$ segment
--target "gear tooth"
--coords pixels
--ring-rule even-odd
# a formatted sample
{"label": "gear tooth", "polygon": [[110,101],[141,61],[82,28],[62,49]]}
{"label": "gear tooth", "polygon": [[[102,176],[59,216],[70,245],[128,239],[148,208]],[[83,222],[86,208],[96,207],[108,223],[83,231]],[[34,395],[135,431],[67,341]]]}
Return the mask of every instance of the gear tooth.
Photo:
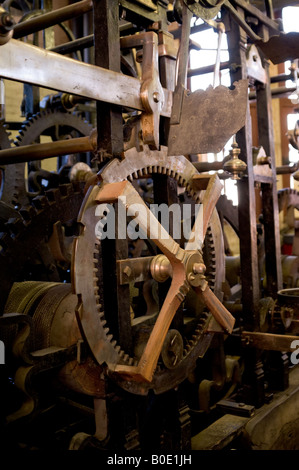
{"label": "gear tooth", "polygon": [[22,141],[22,136],[21,132],[18,133],[20,134],[16,136],[16,140],[14,142],[15,145],[18,146],[19,146],[21,141]]}
{"label": "gear tooth", "polygon": [[3,232],[1,233],[0,234],[0,245],[4,250],[8,250],[12,248],[13,248],[14,245],[12,244],[14,243],[11,237],[8,233]]}
{"label": "gear tooth", "polygon": [[9,232],[15,235],[18,234],[23,227],[23,223],[21,219],[19,218],[11,218],[6,222],[5,226],[8,228]]}
{"label": "gear tooth", "polygon": [[32,201],[32,203],[37,210],[42,210],[43,207],[39,198],[34,198]]}
{"label": "gear tooth", "polygon": [[69,196],[73,194],[74,192],[72,184],[64,184],[59,186],[59,190],[62,196]]}
{"label": "gear tooth", "polygon": [[61,194],[58,188],[54,188],[46,191],[45,194],[47,198],[50,202],[55,202],[59,203],[61,199]]}
{"label": "gear tooth", "polygon": [[37,210],[41,210],[48,206],[49,204],[49,202],[47,198],[43,195],[35,197],[32,201],[32,203]]}
{"label": "gear tooth", "polygon": [[19,209],[19,212],[23,218],[25,222],[27,222],[31,220],[36,213],[36,211],[33,206],[24,206]]}
{"label": "gear tooth", "polygon": [[94,287],[94,296],[98,296],[99,294],[99,288],[98,287]]}
{"label": "gear tooth", "polygon": [[129,358],[129,355],[127,354],[126,353],[123,357],[123,361],[128,362]]}

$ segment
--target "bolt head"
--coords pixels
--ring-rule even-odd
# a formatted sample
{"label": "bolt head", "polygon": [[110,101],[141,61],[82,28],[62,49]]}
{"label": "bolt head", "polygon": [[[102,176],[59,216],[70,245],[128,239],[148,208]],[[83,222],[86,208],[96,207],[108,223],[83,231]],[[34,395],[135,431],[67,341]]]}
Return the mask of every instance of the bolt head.
{"label": "bolt head", "polygon": [[160,96],[159,92],[158,93],[157,91],[153,92],[153,96],[152,94],[154,102],[157,103],[160,101]]}
{"label": "bolt head", "polygon": [[193,273],[196,274],[204,274],[206,270],[206,266],[202,263],[194,263],[193,268]]}

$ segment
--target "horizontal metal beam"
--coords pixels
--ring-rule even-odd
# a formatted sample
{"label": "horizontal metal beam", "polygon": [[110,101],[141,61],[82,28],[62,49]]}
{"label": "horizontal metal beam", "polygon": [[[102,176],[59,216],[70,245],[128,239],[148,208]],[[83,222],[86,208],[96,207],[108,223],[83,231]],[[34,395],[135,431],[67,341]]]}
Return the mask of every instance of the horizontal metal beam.
{"label": "horizontal metal beam", "polygon": [[[287,96],[295,92],[298,89],[295,87],[284,87],[281,86],[271,89],[271,95],[273,99],[278,98],[282,98]],[[249,100],[256,100],[256,91],[254,91],[249,93]]]}
{"label": "horizontal metal beam", "polygon": [[[12,39],[0,48],[0,77],[64,92],[83,97],[143,111],[144,107],[140,97],[141,83],[139,79],[89,64],[84,63],[38,47]],[[172,94],[169,90],[163,89],[164,95],[164,105],[161,114],[166,117],[170,117],[172,105]]]}
{"label": "horizontal metal beam", "polygon": [[299,336],[277,334],[257,332],[243,331],[241,336],[244,345],[257,348],[263,350],[267,350],[287,352],[293,352],[296,348],[292,344],[294,340],[299,341]]}

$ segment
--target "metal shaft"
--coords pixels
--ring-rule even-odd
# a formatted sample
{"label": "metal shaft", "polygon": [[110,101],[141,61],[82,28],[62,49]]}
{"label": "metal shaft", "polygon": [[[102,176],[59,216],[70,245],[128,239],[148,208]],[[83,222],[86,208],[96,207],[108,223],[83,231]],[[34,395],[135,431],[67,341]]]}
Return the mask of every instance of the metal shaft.
{"label": "metal shaft", "polygon": [[[215,65],[210,65],[206,66],[193,69],[188,69],[188,73],[187,74],[188,78],[195,76],[201,75],[209,73],[213,73]],[[220,70],[222,70],[230,67],[231,65],[229,61],[224,62],[220,63],[219,68],[220,66]]]}
{"label": "metal shaft", "polygon": [[94,35],[92,34],[85,37],[74,40],[67,43],[56,46],[48,50],[61,54],[69,54],[78,50],[84,49],[87,48],[92,47],[94,42]]}
{"label": "metal shaft", "polygon": [[0,165],[12,164],[45,159],[53,157],[66,155],[74,153],[86,152],[95,150],[95,144],[94,139],[89,136],[84,137],[62,140],[56,142],[40,143],[18,147],[11,148],[3,150],[0,150]]}
{"label": "metal shaft", "polygon": [[215,170],[213,171],[222,170],[223,168],[223,161],[217,161],[213,162],[193,162],[194,167],[200,172],[205,172]]}
{"label": "metal shaft", "polygon": [[26,36],[54,25],[58,24],[62,22],[81,15],[92,10],[93,6],[92,0],[84,0],[70,5],[44,14],[24,22],[17,24],[14,28],[14,32],[13,36],[15,40],[16,39]]}
{"label": "metal shaft", "polygon": [[294,173],[298,170],[299,164],[297,163],[292,164],[294,165],[283,165],[276,168],[276,173],[279,174],[289,174]]}

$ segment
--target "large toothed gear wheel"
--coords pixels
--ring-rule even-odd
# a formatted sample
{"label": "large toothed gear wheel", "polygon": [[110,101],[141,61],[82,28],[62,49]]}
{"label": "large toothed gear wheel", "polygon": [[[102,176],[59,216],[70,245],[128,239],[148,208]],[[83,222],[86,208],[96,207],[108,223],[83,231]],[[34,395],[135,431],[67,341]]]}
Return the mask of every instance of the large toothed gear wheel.
{"label": "large toothed gear wheel", "polygon": [[[39,112],[33,115],[22,124],[14,143],[17,146],[24,146],[37,142],[41,135],[49,135],[53,141],[65,138],[70,138],[90,135],[92,128],[91,124],[86,121],[76,112],[67,112],[56,109],[49,109]],[[28,204],[31,200],[39,194],[38,192],[30,193],[27,186],[25,174],[26,164],[24,163],[6,165],[3,169],[4,184],[2,192],[2,200],[19,208],[24,205]]]}
{"label": "large toothed gear wheel", "polygon": [[[183,381],[193,369],[198,358],[203,356],[209,346],[215,330],[231,332],[235,320],[220,302],[222,283],[224,279],[224,265],[223,242],[220,222],[215,208],[222,186],[216,175],[209,179],[204,191],[197,187],[204,182],[192,164],[184,156],[168,157],[166,146],[159,151],[151,151],[145,146],[142,152],[132,149],[127,151],[122,161],[114,160],[107,165],[101,173],[101,183],[89,189],[77,220],[81,225],[81,232],[74,245],[72,275],[73,287],[78,297],[77,317],[82,331],[97,362],[106,368],[106,373],[122,387],[131,393],[144,394],[150,389],[161,393],[173,388]],[[96,228],[101,219],[98,208],[100,204],[111,203],[121,196],[126,198],[126,204],[139,203],[155,226],[157,221],[133,186],[136,179],[151,178],[156,174],[164,174],[176,180],[194,202],[201,204],[193,227],[198,227],[198,221],[204,221],[200,230],[202,237],[196,236],[196,249],[187,241],[187,250],[182,249],[164,230],[164,238],[152,232],[147,241],[158,248],[159,255],[144,258],[143,265],[147,262],[147,275],[156,281],[167,272],[171,274],[172,282],[160,311],[154,312],[149,308],[146,314],[132,319],[128,334],[133,336],[133,352],[124,350],[113,333],[113,320],[104,309],[107,293],[101,287],[101,268],[98,255],[104,244],[96,236]],[[178,309],[182,316],[179,331],[174,327],[172,322]],[[135,219],[144,232],[149,234],[149,228],[139,215]],[[134,316],[130,310],[120,315]],[[209,272],[204,277],[204,271],[210,264]],[[133,284],[140,279],[133,276]],[[188,305],[196,305],[192,312]],[[124,272],[130,278],[130,269]],[[189,301],[195,296],[198,302]],[[163,229],[158,222],[159,230]]]}
{"label": "large toothed gear wheel", "polygon": [[293,207],[295,209],[299,210],[299,193],[297,190],[289,188],[285,188],[283,189],[278,191],[278,201],[279,211],[285,210],[289,208],[289,207]]}

